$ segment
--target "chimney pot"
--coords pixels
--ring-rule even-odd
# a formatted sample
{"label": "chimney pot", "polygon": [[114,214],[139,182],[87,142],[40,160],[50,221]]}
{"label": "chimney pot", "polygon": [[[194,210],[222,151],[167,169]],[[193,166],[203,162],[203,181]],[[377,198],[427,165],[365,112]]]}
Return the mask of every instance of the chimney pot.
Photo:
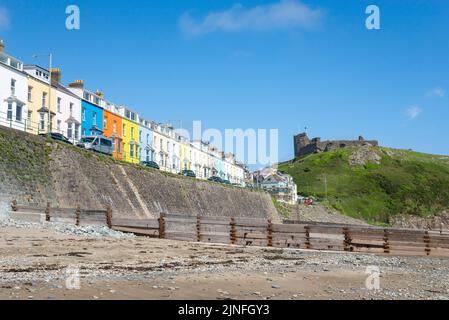
{"label": "chimney pot", "polygon": [[60,83],[61,81],[61,70],[58,68],[52,68],[51,70],[52,80],[53,82]]}
{"label": "chimney pot", "polygon": [[70,86],[68,87],[75,88],[79,88],[83,89],[84,87],[84,81],[82,80],[76,80],[68,85]]}

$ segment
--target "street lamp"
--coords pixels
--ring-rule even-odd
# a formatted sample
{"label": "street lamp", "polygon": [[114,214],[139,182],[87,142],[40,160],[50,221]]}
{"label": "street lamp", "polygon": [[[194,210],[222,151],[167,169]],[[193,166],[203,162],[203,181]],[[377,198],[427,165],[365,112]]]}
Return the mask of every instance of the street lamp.
{"label": "street lamp", "polygon": [[37,58],[41,56],[48,56],[49,60],[49,82],[48,89],[49,87],[48,100],[48,127],[47,125],[48,136],[50,136],[51,132],[51,95],[52,75],[52,71],[51,73],[52,67],[52,53],[48,53],[50,54],[35,54],[31,57],[36,58]]}

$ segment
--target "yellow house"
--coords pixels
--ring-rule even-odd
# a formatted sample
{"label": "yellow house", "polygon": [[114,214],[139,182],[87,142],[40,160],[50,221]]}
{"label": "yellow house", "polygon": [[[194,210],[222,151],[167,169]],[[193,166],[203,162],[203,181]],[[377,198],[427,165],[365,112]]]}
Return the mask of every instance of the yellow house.
{"label": "yellow house", "polygon": [[180,149],[180,169],[183,170],[192,170],[192,149],[189,142],[186,138],[182,137],[181,137],[179,149]]}
{"label": "yellow house", "polygon": [[122,132],[123,136],[123,160],[130,163],[136,163],[136,164],[140,163],[140,146],[139,139],[140,141],[139,132],[139,124],[123,116],[123,128]]}
{"label": "yellow house", "polygon": [[49,95],[49,78],[50,76],[49,71],[35,65],[30,66],[24,66],[24,70],[28,75],[28,79],[27,126],[27,132],[35,134],[48,133],[49,106],[50,104],[50,132],[55,128],[56,121],[55,119],[56,113],[57,91],[52,87]]}

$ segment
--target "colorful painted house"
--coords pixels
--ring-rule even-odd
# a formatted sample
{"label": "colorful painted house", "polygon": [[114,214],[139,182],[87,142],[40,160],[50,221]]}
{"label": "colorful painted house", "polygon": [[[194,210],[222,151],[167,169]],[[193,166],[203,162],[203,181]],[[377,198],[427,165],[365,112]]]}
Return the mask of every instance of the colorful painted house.
{"label": "colorful painted house", "polygon": [[77,80],[69,85],[69,90],[79,97],[81,98],[81,137],[86,136],[103,135],[103,106],[102,108],[103,100],[103,94],[97,90],[97,93],[92,93],[84,89],[84,82],[81,80]]}
{"label": "colorful painted house", "polygon": [[51,133],[56,130],[56,101],[57,97],[55,88],[49,88],[50,71],[36,65],[25,65],[24,70],[28,75],[28,89],[27,118],[29,125],[28,132],[34,134],[41,134],[48,133],[49,128]]}
{"label": "colorful painted house", "polygon": [[143,162],[155,161],[154,137],[151,127],[151,122],[143,119],[140,119],[139,143],[140,147],[140,161]]}
{"label": "colorful painted house", "polygon": [[103,113],[103,135],[111,139],[114,146],[113,157],[122,161],[123,157],[123,120],[120,114],[120,107],[107,101],[105,101]]}
{"label": "colorful painted house", "polygon": [[139,121],[137,113],[125,107],[121,107],[122,124],[123,142],[123,160],[130,163],[140,163],[140,150],[139,137],[140,127],[138,121]]}
{"label": "colorful painted house", "polygon": [[191,170],[192,166],[191,153],[191,147],[189,142],[187,138],[183,136],[179,135],[178,138],[179,143],[180,159],[180,169],[183,170]]}

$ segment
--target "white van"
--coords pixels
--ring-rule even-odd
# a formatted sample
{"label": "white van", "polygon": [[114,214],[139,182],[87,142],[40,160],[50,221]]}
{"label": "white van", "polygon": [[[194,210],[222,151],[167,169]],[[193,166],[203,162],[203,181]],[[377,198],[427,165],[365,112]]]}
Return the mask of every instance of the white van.
{"label": "white van", "polygon": [[114,147],[111,139],[98,135],[100,136],[86,136],[82,137],[78,144],[76,145],[87,150],[90,150],[98,152],[104,154],[112,156],[114,149]]}

